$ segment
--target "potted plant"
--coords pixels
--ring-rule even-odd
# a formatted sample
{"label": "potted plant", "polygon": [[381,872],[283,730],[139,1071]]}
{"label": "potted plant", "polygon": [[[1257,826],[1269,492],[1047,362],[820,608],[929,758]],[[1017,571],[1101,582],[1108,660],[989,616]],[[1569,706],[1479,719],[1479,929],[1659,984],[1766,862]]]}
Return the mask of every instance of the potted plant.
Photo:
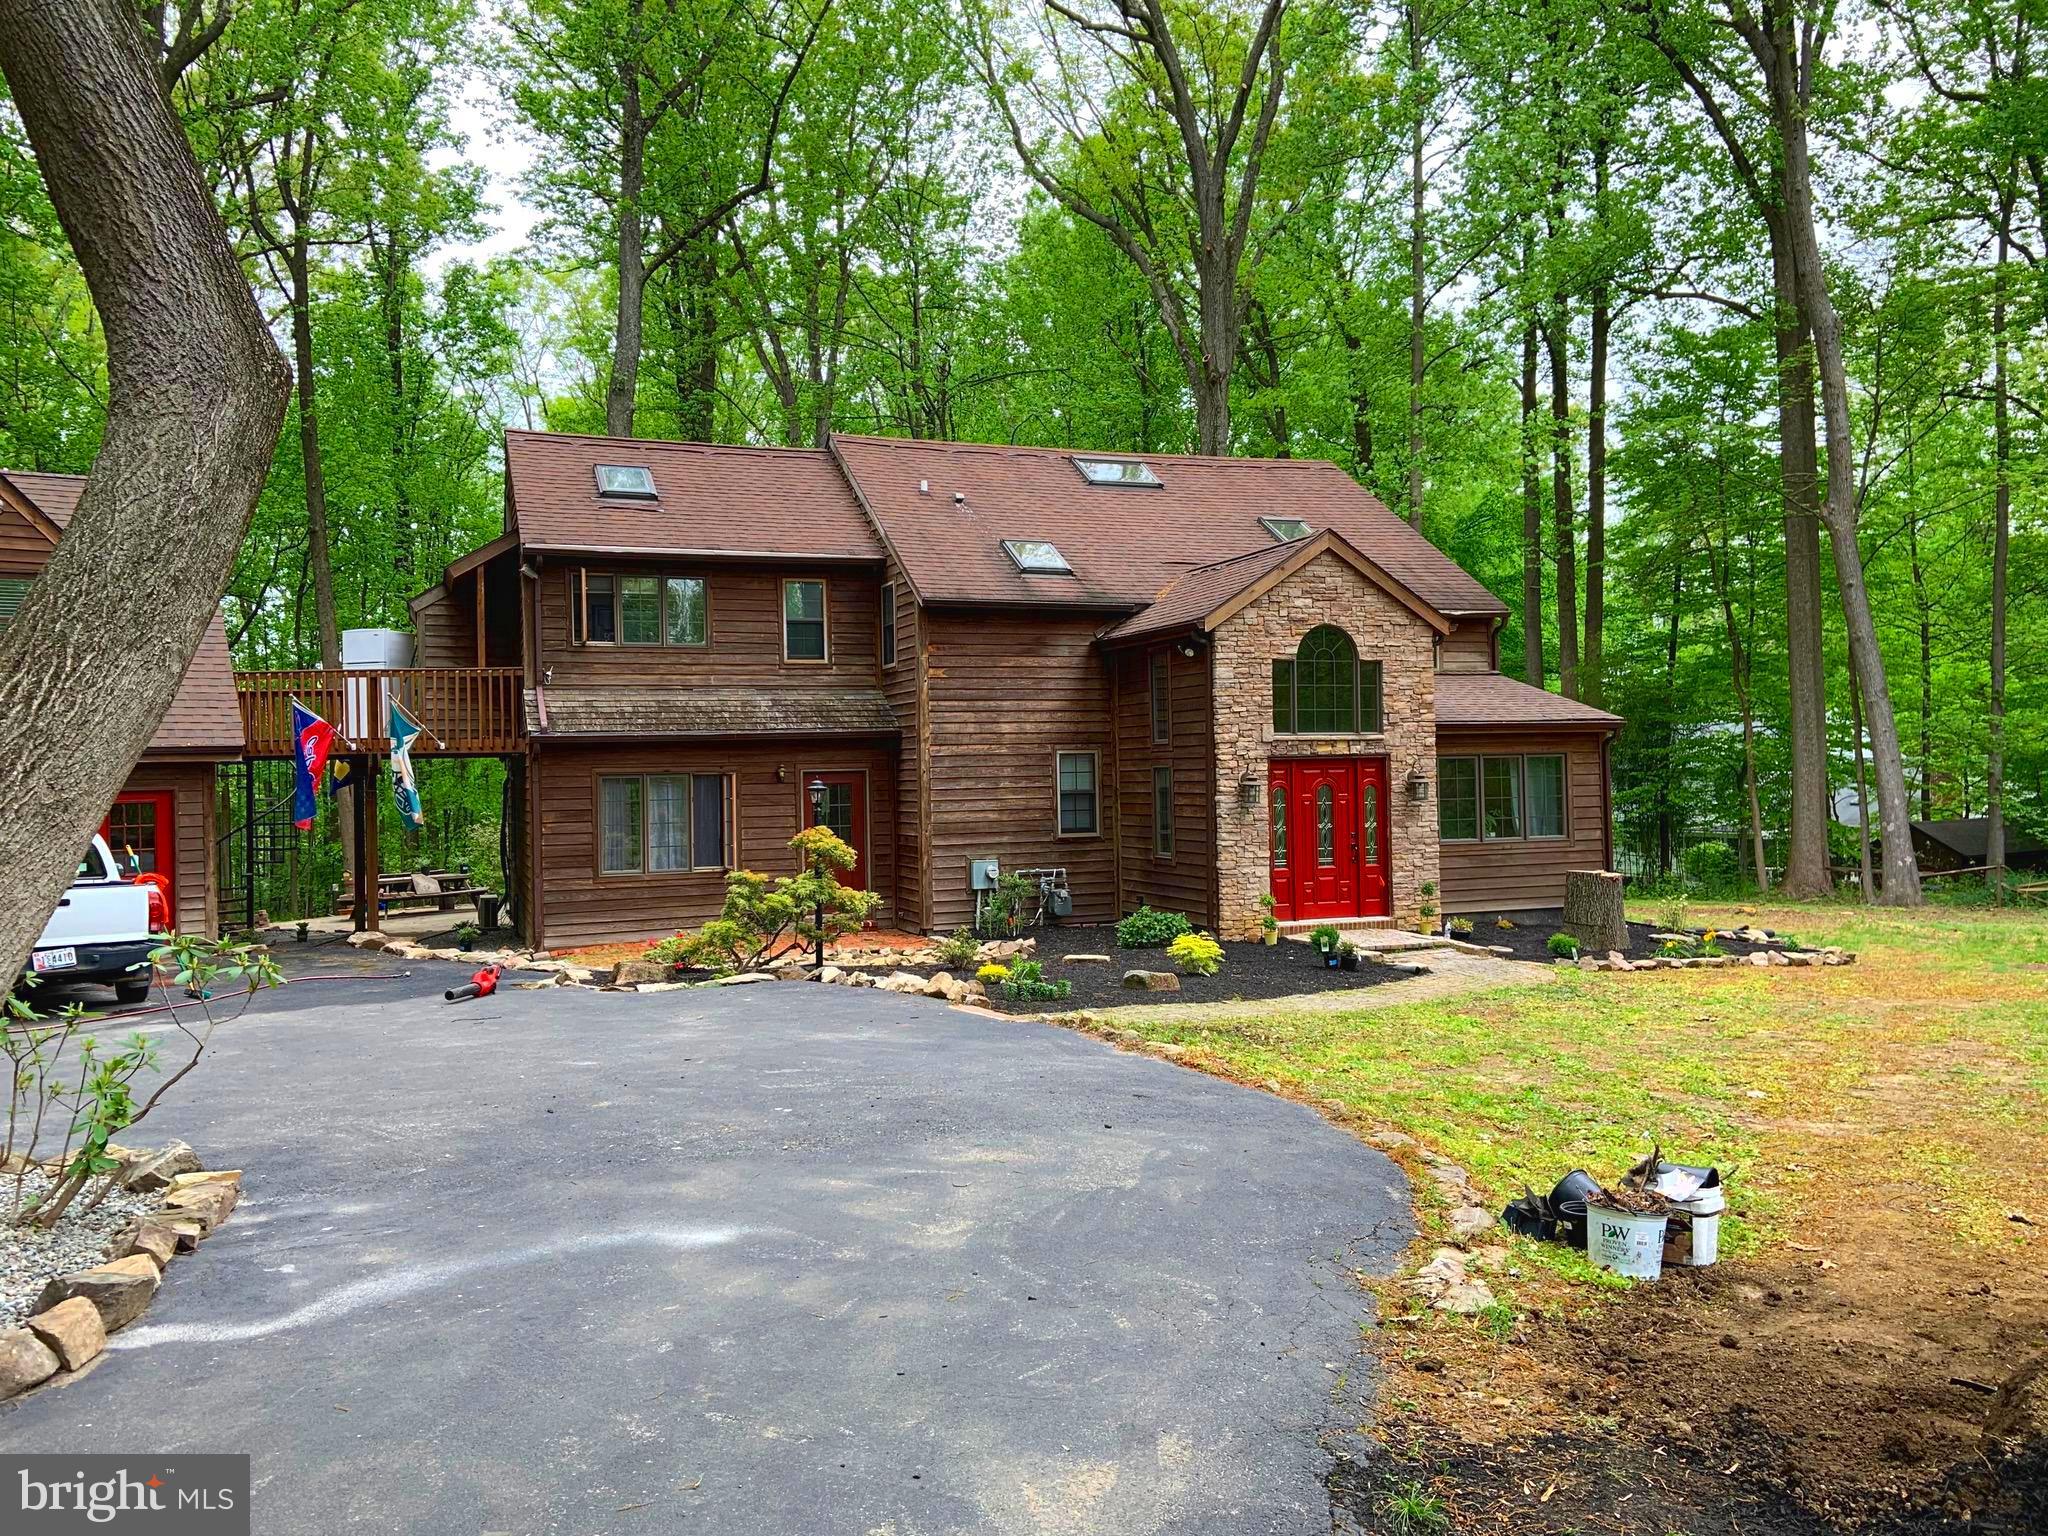
{"label": "potted plant", "polygon": [[1326,967],[1335,968],[1339,965],[1338,949],[1341,941],[1341,934],[1335,926],[1327,923],[1319,925],[1312,930],[1310,938],[1311,947],[1323,957]]}
{"label": "potted plant", "polygon": [[1260,898],[1262,913],[1260,924],[1263,942],[1270,947],[1277,945],[1279,938],[1279,926],[1276,914],[1276,902],[1270,892]]}
{"label": "potted plant", "polygon": [[1337,954],[1341,969],[1345,971],[1355,972],[1359,965],[1359,955],[1355,943],[1347,938],[1339,942]]}
{"label": "potted plant", "polygon": [[482,929],[474,922],[465,922],[456,928],[454,935],[456,946],[459,950],[466,952],[471,951],[482,936]]}
{"label": "potted plant", "polygon": [[1424,881],[1418,889],[1423,900],[1418,909],[1423,928],[1427,929],[1438,912],[1433,899],[1437,892],[1437,883],[1433,881]]}
{"label": "potted plant", "polygon": [[1474,930],[1472,922],[1467,916],[1453,916],[1448,919],[1446,924],[1447,932],[1453,937],[1469,940]]}

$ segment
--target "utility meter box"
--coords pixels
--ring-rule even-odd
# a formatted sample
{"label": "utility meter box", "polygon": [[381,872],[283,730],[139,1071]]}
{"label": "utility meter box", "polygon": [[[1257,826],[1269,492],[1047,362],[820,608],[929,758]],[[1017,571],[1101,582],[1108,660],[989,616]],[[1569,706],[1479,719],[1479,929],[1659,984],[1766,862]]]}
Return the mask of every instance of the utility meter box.
{"label": "utility meter box", "polygon": [[970,859],[970,889],[978,891],[995,890],[1000,874],[999,861],[993,858]]}

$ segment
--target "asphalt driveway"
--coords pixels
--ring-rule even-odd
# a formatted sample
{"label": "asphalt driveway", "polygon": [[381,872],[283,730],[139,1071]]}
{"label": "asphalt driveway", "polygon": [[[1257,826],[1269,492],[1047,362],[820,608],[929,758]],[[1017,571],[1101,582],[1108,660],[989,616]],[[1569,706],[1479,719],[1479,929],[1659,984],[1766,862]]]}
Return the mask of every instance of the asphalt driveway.
{"label": "asphalt driveway", "polygon": [[985,1019],[894,994],[785,984],[640,996],[551,989],[445,1006],[453,968],[427,965],[407,979],[307,983],[263,1000],[149,1129],[190,1139],[212,1165],[247,1169],[244,1201],[220,1236],[173,1266],[153,1307],[84,1378],[0,1408],[0,1448],[252,1453],[256,1531],[866,1533],[1330,1532],[1325,1473],[1372,1408],[1360,1331],[1372,1311],[1352,1272],[1384,1268],[1411,1234],[1404,1186],[1392,1164],[1301,1107],[1044,1025]]}

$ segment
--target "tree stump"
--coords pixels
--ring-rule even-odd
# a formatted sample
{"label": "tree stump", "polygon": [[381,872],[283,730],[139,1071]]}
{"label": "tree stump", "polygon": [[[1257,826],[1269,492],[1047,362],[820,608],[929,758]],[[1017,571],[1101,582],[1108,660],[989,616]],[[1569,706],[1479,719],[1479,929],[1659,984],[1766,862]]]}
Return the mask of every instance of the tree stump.
{"label": "tree stump", "polygon": [[1627,952],[1628,937],[1623,908],[1623,878],[1618,872],[1596,871],[1568,871],[1562,930],[1578,940],[1582,951],[1602,955],[1610,951]]}

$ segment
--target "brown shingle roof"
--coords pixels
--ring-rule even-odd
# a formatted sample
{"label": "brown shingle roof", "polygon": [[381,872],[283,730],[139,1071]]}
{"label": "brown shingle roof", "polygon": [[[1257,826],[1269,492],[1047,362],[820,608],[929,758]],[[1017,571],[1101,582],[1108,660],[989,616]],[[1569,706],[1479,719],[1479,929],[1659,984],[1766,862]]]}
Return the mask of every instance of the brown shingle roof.
{"label": "brown shingle roof", "polygon": [[1617,730],[1624,722],[1617,716],[1497,673],[1439,672],[1436,677],[1436,719],[1439,727],[1547,725],[1598,727]]}
{"label": "brown shingle roof", "polygon": [[[762,555],[879,561],[883,549],[829,453],[816,450],[734,447],[512,431],[504,438],[508,491],[521,542],[533,549],[613,553]],[[650,469],[659,498],[647,500],[598,496],[594,470],[600,464],[643,465]]]}
{"label": "brown shingle roof", "polygon": [[815,735],[895,735],[899,728],[886,698],[876,689],[834,689],[772,694],[751,688],[595,686],[545,689],[547,725],[541,728],[539,702],[531,689],[523,697],[528,734],[538,739],[573,738],[780,736]]}
{"label": "brown shingle roof", "polygon": [[[222,621],[217,611],[206,629],[167,712],[146,751],[150,753],[212,754],[223,758],[240,756],[245,746],[229,647]],[[9,470],[0,473],[14,490],[31,502],[61,530],[69,525],[84,489],[85,476]]]}
{"label": "brown shingle roof", "polygon": [[[1104,454],[1149,463],[1162,483],[1158,488],[1090,485],[1065,451],[835,435],[832,448],[925,602],[1137,608],[1153,602],[1170,583],[1196,567],[1270,548],[1273,536],[1258,523],[1259,516],[1303,518],[1316,530],[1333,529],[1426,603],[1446,615],[1493,615],[1507,611],[1497,598],[1333,464],[1317,461]],[[1073,570],[1072,576],[1028,576],[1019,572],[999,548],[1003,539],[1044,539],[1056,544]]]}

